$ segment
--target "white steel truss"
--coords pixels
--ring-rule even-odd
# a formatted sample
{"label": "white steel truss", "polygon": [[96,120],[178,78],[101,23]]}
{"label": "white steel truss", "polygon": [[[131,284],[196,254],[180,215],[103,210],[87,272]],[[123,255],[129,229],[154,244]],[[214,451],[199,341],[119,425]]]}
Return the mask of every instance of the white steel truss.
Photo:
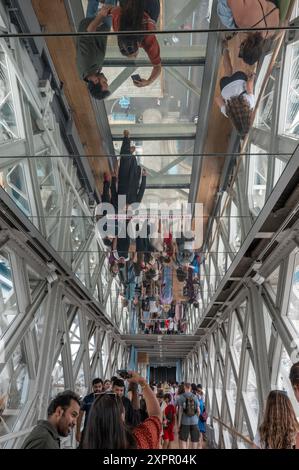
{"label": "white steel truss", "polygon": [[[206,333],[182,364],[184,380],[202,384],[206,394],[206,407],[208,411],[211,443],[220,448],[248,448],[248,442],[236,436],[237,432],[252,441],[263,413],[266,399],[270,389],[281,389],[287,391],[298,417],[299,411],[288,376],[291,365],[299,359],[299,327],[298,300],[299,252],[298,221],[284,230],[283,221],[288,220],[290,208],[285,208],[277,234],[277,228],[254,234],[257,240],[270,240],[276,235],[275,249],[256,266],[260,282],[253,282],[252,276],[231,278],[227,273],[255,223],[263,213],[268,200],[284,172],[285,186],[299,168],[298,148],[298,100],[293,100],[297,90],[298,72],[297,61],[298,53],[298,34],[288,37],[277,66],[273,71],[267,87],[248,143],[247,152],[257,154],[242,158],[236,178],[226,189],[214,218],[201,272],[201,295],[199,311],[194,310],[187,332],[195,334],[202,325],[206,326]],[[221,301],[224,278],[229,283],[240,281],[239,287],[227,302]],[[264,58],[257,87],[262,81],[271,57],[271,53]],[[251,255],[244,256],[242,262],[250,268],[254,259],[254,249]],[[215,314],[211,313],[216,307],[220,310]],[[292,159],[293,165],[286,166]]]}
{"label": "white steel truss", "polygon": [[[40,82],[24,46],[18,40],[0,43],[0,88],[7,92],[0,104],[0,109],[9,105],[7,119],[0,122],[0,181],[1,185],[0,224],[0,396],[5,398],[5,408],[0,418],[0,448],[17,448],[38,418],[45,418],[49,399],[65,388],[73,389],[81,396],[86,394],[94,377],[109,378],[119,369],[126,367],[129,360],[129,351],[119,335],[129,333],[129,319],[127,310],[123,310],[119,301],[120,283],[118,279],[111,279],[102,242],[96,238],[94,217],[88,194],[80,181],[72,158],[55,158],[50,155],[68,155],[51,104],[54,93],[49,82]],[[45,251],[36,250],[36,240],[39,235]],[[52,247],[55,259],[46,251]],[[65,265],[66,271],[58,269],[58,265]],[[17,221],[19,215],[23,220],[23,224]],[[12,208],[10,215],[6,203]]]}

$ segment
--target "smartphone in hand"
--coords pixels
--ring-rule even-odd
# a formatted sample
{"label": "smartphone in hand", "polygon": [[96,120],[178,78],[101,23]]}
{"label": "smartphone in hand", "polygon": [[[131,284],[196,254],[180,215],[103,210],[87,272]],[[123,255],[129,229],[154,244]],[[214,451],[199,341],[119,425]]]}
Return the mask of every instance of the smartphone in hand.
{"label": "smartphone in hand", "polygon": [[125,370],[117,370],[117,374],[123,379],[128,379],[132,378],[132,375],[127,372],[129,371]]}
{"label": "smartphone in hand", "polygon": [[142,80],[139,74],[134,74],[136,75],[132,75],[131,77],[134,82],[140,82]]}

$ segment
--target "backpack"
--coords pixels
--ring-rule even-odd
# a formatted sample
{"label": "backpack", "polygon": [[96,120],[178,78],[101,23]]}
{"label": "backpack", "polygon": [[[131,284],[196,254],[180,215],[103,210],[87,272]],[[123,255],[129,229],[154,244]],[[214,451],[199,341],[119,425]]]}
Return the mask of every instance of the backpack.
{"label": "backpack", "polygon": [[202,422],[206,422],[208,417],[208,415],[206,411],[205,407],[204,407],[202,412],[199,417],[200,421]]}
{"label": "backpack", "polygon": [[197,413],[197,405],[196,400],[193,396],[190,396],[186,397],[184,405],[184,413],[187,415],[185,416],[191,417],[195,416]]}

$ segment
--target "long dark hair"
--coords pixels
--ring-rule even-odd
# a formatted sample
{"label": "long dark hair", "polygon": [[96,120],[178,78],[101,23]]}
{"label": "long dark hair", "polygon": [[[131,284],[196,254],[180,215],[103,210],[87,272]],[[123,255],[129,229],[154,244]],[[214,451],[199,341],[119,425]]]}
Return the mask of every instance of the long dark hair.
{"label": "long dark hair", "polygon": [[299,430],[299,425],[297,421],[296,415],[290,400],[284,392],[276,390],[270,392],[267,401],[263,421],[259,428],[261,444],[266,448],[277,449],[292,449],[296,441],[296,436]]}
{"label": "long dark hair", "polygon": [[249,65],[254,65],[260,58],[262,54],[265,41],[261,33],[257,31],[256,33],[252,33],[248,35],[247,39],[242,42],[240,49],[239,57],[242,58],[245,63]]}
{"label": "long dark hair", "polygon": [[123,419],[124,407],[121,398],[114,394],[108,393],[98,396],[94,402],[89,414],[87,426],[83,443],[83,449],[128,449],[136,448],[136,443],[132,432],[125,424]]}
{"label": "long dark hair", "polygon": [[238,133],[242,138],[246,136],[250,129],[252,122],[252,110],[248,102],[244,96],[235,96],[230,98],[227,102],[226,107],[226,113],[228,117],[232,122]]}
{"label": "long dark hair", "polygon": [[[127,0],[126,4],[121,4],[120,31],[140,31],[144,29],[143,21],[145,8],[145,0]],[[140,44],[145,36],[131,35],[126,36],[118,36],[118,42],[121,53],[126,56],[130,55],[134,53],[138,50]]]}
{"label": "long dark hair", "polygon": [[141,273],[142,269],[141,264],[143,263],[144,259],[144,254],[142,253],[137,253],[137,261],[138,262],[134,263],[134,268],[135,276],[139,276]]}
{"label": "long dark hair", "polygon": [[293,387],[296,386],[298,387],[299,385],[299,362],[298,362],[294,364],[293,364],[290,370],[290,376],[289,376],[291,383]]}
{"label": "long dark hair", "polygon": [[143,29],[143,22],[145,7],[145,0],[127,0],[126,4],[123,4],[121,9],[122,11],[120,21],[120,31],[139,31]]}

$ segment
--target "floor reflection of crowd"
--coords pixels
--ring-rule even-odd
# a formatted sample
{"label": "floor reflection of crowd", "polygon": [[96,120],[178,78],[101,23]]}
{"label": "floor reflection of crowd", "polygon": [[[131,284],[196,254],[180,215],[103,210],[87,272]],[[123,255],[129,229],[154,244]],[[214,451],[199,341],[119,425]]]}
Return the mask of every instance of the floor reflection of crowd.
{"label": "floor reflection of crowd", "polygon": [[104,180],[102,200],[96,209],[96,218],[98,231],[108,253],[110,275],[119,277],[122,287],[121,295],[123,307],[128,309],[132,318],[136,318],[136,321],[131,321],[131,333],[135,333],[139,330],[145,334],[181,334],[186,332],[190,304],[197,308],[200,285],[200,255],[194,251],[194,238],[184,236],[183,224],[179,229],[171,216],[166,222],[159,212],[153,217],[144,216],[138,218],[132,208],[134,204],[141,203],[146,187],[146,172],[138,165],[128,131],[124,131],[120,162],[118,171],[110,176],[106,174]]}
{"label": "floor reflection of crowd", "polygon": [[[198,307],[198,299],[200,285],[199,276],[199,266],[200,260],[199,255],[193,255],[192,265],[185,264],[180,266],[175,269],[175,261],[167,259],[162,254],[156,253],[141,253],[138,260],[137,254],[133,255],[131,260],[127,261],[120,274],[120,278],[123,286],[122,297],[123,306],[128,308],[132,315],[135,311],[139,322],[134,326],[145,334],[181,334],[186,332],[188,318],[189,306]],[[174,291],[174,277],[176,278],[176,282],[181,284],[182,288],[180,293]]]}

